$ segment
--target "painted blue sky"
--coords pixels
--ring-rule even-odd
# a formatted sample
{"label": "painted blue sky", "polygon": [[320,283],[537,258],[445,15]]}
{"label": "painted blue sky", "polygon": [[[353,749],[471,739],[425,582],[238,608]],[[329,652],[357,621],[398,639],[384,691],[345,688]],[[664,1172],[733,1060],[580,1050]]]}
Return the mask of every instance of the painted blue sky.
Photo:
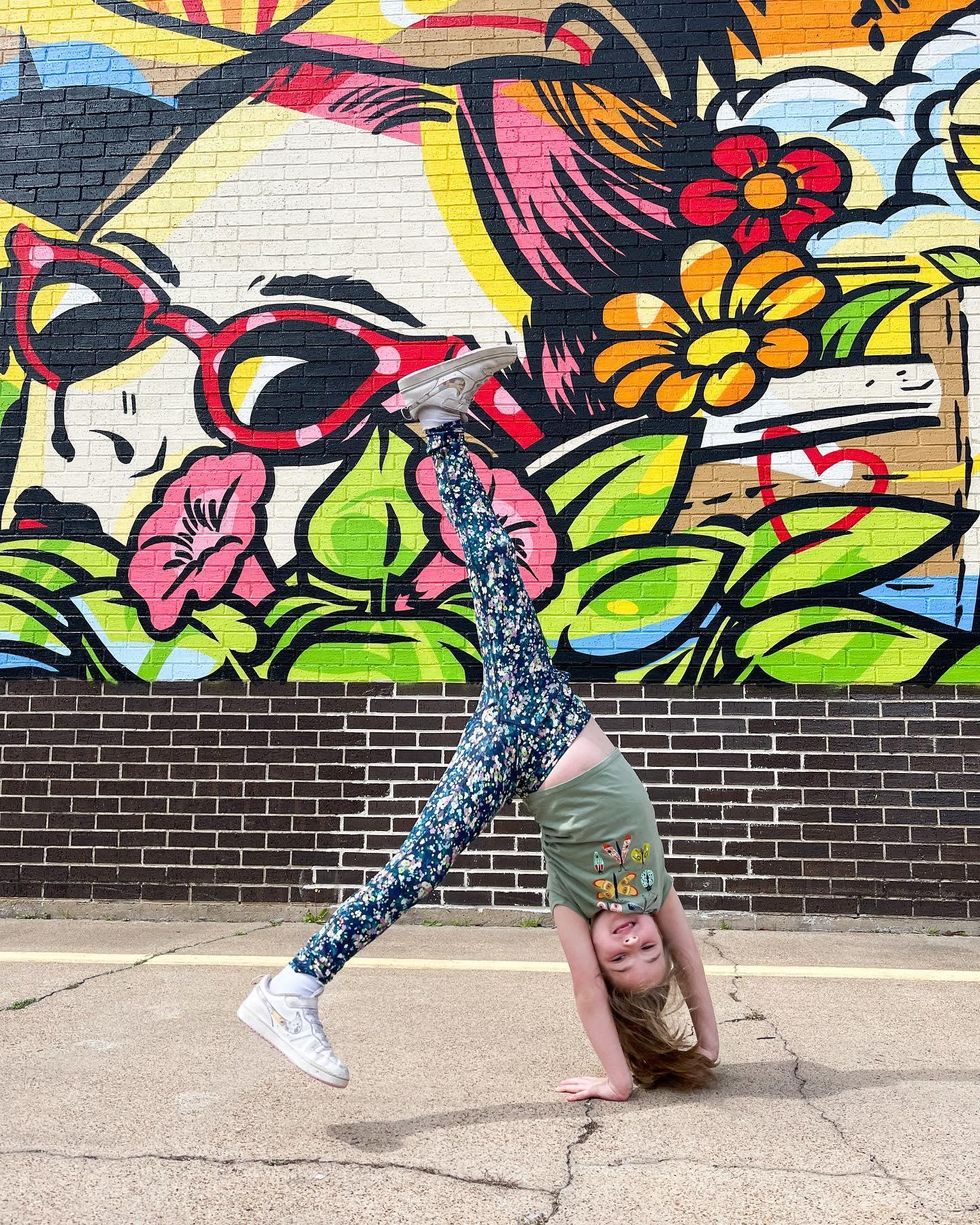
{"label": "painted blue sky", "polygon": [[[173,99],[154,94],[145,76],[120,53],[101,44],[73,40],[56,44],[31,44],[30,51],[43,85],[47,89],[86,86],[106,86],[145,96],[154,96],[160,101],[173,105]],[[19,63],[14,59],[0,66],[0,100],[16,96],[18,92]]]}

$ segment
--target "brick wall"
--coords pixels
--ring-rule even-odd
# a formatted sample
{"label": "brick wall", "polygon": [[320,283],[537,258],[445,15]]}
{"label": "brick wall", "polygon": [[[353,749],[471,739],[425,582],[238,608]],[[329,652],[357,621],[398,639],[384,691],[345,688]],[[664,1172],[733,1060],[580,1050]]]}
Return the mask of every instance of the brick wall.
{"label": "brick wall", "polygon": [[[8,686],[3,693],[0,762],[0,894],[30,898],[333,903],[359,885],[398,845],[445,765],[477,697],[475,687],[353,685],[252,687],[171,685],[126,690],[59,681]],[[719,689],[707,693],[595,683],[576,686],[648,785],[679,892],[691,908],[759,915],[901,916],[922,919],[980,919],[980,695],[970,692]],[[454,905],[540,906],[545,882],[534,825],[507,808],[448,878],[437,900]],[[315,869],[322,892],[302,892]]]}

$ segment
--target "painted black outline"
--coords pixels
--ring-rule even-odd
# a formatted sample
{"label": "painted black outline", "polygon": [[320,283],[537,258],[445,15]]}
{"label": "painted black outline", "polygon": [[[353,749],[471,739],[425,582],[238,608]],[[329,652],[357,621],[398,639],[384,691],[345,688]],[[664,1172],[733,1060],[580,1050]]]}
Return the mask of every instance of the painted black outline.
{"label": "painted black outline", "polygon": [[[651,646],[610,654],[594,655],[577,651],[571,643],[567,626],[562,632],[554,656],[556,666],[574,668],[576,676],[594,678],[656,662],[650,659],[651,649],[662,655],[677,649],[701,629],[707,615],[719,602],[731,571],[741,554],[741,548],[732,542],[712,536],[704,532],[618,539],[614,542],[603,542],[603,546],[573,554],[569,570],[599,558],[632,549],[644,548],[651,549],[694,547],[719,554],[719,564],[697,603],[678,626]],[[603,589],[619,581],[625,572],[634,573],[696,563],[682,559],[664,559],[660,565],[650,558],[626,562],[598,580],[590,590]]]}
{"label": "painted black outline", "polygon": [[[947,506],[899,494],[843,494],[822,493],[801,495],[780,500],[775,507],[763,507],[743,522],[747,537],[777,518],[800,510],[867,507],[871,511],[884,508],[921,514],[926,513],[946,520],[946,527],[921,545],[880,566],[796,592],[783,593],[748,608],[742,603],[744,595],[781,561],[797,552],[805,545],[848,536],[850,531],[821,529],[781,541],[742,576],[734,586],[724,594],[747,614],[761,607],[776,607],[783,611],[823,601],[821,597],[826,592],[831,601],[841,591],[857,593],[906,573],[923,561],[945,548],[956,545],[980,516],[980,512]],[[711,519],[704,525],[710,528]]]}
{"label": "painted black outline", "polygon": [[[853,595],[844,602],[836,600],[809,602],[809,606],[854,613],[897,622],[900,627],[920,631],[945,640],[938,648],[915,677],[899,683],[930,687],[935,682],[931,678],[935,660],[949,651],[956,650],[964,651],[977,645],[976,639],[967,632],[934,621],[917,614],[900,611],[861,595]],[[711,679],[716,683],[730,683],[738,676],[745,677],[742,683],[783,689],[795,687],[795,682],[787,682],[770,677],[760,671],[754,657],[735,656],[733,646],[731,656],[719,674]],[[737,623],[731,627],[734,634],[739,635],[757,623]],[[893,686],[899,682],[869,680],[853,684]],[[824,688],[840,687],[846,682],[820,682]],[[820,626],[814,626],[812,636],[822,631]],[[746,676],[744,671],[752,664],[753,671]],[[780,609],[772,615],[795,609]],[[888,631],[882,628],[881,633],[891,632],[897,636],[898,631]],[[822,632],[835,632],[831,629]]]}
{"label": "painted black outline", "polygon": [[483,668],[473,624],[460,614],[433,609],[432,613],[438,612],[438,617],[426,616],[424,610],[420,610],[418,615],[408,617],[385,612],[356,614],[329,614],[311,623],[296,635],[288,648],[274,657],[268,657],[267,674],[270,681],[282,683],[288,680],[289,671],[303,652],[320,643],[345,644],[418,642],[411,634],[351,630],[346,634],[330,634],[335,627],[353,621],[400,622],[422,622],[452,631],[471,644],[475,653],[471,656],[465,655],[448,643],[441,644],[463,668],[465,683],[476,683],[482,680]]}

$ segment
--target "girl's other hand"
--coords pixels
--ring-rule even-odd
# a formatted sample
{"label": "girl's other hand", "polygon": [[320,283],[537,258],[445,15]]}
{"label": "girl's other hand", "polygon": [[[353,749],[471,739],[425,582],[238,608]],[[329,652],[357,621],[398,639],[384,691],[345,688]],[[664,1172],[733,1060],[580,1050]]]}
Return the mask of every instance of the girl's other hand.
{"label": "girl's other hand", "polygon": [[567,1102],[575,1102],[595,1098],[612,1101],[625,1101],[631,1096],[633,1089],[632,1083],[625,1091],[621,1088],[617,1088],[605,1077],[578,1077],[564,1080],[555,1090],[562,1094]]}
{"label": "girl's other hand", "polygon": [[719,1048],[718,1044],[710,1045],[700,1044],[697,1049],[700,1054],[710,1063],[712,1067],[717,1067],[720,1061]]}

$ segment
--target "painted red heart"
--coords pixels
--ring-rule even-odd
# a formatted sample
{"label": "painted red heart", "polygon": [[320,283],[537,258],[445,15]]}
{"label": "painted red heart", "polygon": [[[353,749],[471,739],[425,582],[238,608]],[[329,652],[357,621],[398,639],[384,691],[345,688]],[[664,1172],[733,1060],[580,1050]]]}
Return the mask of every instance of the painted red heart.
{"label": "painted red heart", "polygon": [[[871,494],[882,494],[887,490],[890,478],[886,463],[875,453],[857,448],[845,448],[824,454],[815,447],[805,447],[801,450],[810,462],[817,476],[822,475],[832,468],[843,463],[861,465],[875,477],[871,487]],[[757,457],[757,468],[761,489],[762,501],[766,507],[772,507],[778,501],[772,480],[772,454],[768,452]],[[873,506],[860,506],[848,512],[824,530],[846,532],[872,512]],[[799,437],[799,431],[787,426],[775,426],[765,430],[762,435],[763,442],[778,438]],[[792,535],[781,515],[776,515],[770,520],[777,539],[783,542],[791,541]],[[801,551],[814,545],[801,545]]]}

